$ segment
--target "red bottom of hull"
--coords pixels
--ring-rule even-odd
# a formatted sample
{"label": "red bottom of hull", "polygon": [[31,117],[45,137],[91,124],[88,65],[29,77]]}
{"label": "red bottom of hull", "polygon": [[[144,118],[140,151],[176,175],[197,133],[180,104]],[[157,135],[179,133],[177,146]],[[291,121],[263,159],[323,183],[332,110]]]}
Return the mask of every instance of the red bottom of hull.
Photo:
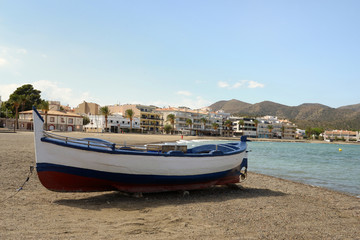
{"label": "red bottom of hull", "polygon": [[127,192],[160,192],[167,191],[188,190],[201,189],[216,185],[224,185],[239,182],[239,176],[237,175],[229,176],[212,181],[196,183],[178,184],[130,184],[115,182],[107,180],[100,179],[88,177],[79,176],[71,174],[64,173],[52,171],[41,171],[43,172],[38,172],[38,176],[43,186],[50,190],[54,191],[67,192],[83,192],[106,191],[113,191],[115,190]]}

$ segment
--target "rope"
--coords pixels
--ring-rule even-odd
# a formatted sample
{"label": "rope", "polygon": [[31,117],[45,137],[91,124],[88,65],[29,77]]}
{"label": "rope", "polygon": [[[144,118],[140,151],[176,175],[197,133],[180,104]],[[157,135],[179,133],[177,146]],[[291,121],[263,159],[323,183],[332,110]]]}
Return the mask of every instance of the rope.
{"label": "rope", "polygon": [[23,190],[24,185],[28,182],[33,172],[34,168],[34,166],[30,166],[30,170],[26,179],[21,186],[17,189],[16,188],[16,192],[8,197],[1,201],[0,203],[2,203],[9,199],[13,197],[19,192],[22,190]]}

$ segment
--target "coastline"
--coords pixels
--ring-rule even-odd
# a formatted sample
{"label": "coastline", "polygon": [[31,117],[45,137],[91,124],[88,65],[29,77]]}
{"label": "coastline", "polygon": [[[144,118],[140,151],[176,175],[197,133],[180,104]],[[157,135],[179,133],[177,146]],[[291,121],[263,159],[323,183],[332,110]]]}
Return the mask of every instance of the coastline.
{"label": "coastline", "polygon": [[[14,134],[0,134],[0,188],[1,194],[0,239],[139,239],[239,239],[276,239],[280,238],[295,239],[355,239],[360,237],[360,199],[343,193],[256,173],[249,172],[248,180],[243,183],[237,184],[238,188],[221,187],[192,191],[187,195],[177,192],[145,194],[143,198],[135,198],[115,192],[81,193],[59,193],[46,190],[39,181],[35,173],[21,191],[6,201],[2,200],[13,195],[26,178],[29,171],[29,166],[35,164],[33,132],[19,132]],[[95,134],[100,138],[121,144],[125,141],[129,145],[180,140],[180,135],[101,134]],[[90,135],[83,133],[68,133],[74,137],[84,137]],[[204,139],[210,138],[184,136],[183,140]]]}

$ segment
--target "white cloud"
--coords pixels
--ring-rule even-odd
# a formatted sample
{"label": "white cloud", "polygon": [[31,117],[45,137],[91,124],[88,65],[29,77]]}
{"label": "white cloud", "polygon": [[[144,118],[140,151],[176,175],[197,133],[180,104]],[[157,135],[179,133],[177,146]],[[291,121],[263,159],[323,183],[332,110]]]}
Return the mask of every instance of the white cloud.
{"label": "white cloud", "polygon": [[84,101],[94,101],[98,100],[91,97],[89,92],[74,92],[73,89],[66,87],[61,87],[58,82],[53,82],[46,80],[41,80],[33,83],[34,88],[35,88],[41,91],[41,95],[43,99],[50,100],[54,100],[59,101],[64,105],[68,104],[72,107],[76,107],[76,106]]}
{"label": "white cloud", "polygon": [[254,81],[248,81],[248,88],[263,88],[265,85]]}
{"label": "white cloud", "polygon": [[72,108],[77,106],[84,101],[91,101],[98,102],[99,100],[92,97],[89,92],[74,92],[73,89],[65,87],[61,87],[59,83],[46,80],[41,80],[32,83],[14,84],[6,84],[0,85],[0,95],[3,101],[8,101],[9,95],[13,93],[17,88],[25,84],[32,84],[34,88],[41,91],[41,98],[47,100],[60,101],[63,106],[69,104]]}
{"label": "white cloud", "polygon": [[230,86],[227,82],[219,81],[218,84],[219,87],[222,88],[228,88]]}
{"label": "white cloud", "polygon": [[1,100],[3,101],[7,101],[10,95],[11,94],[19,87],[22,85],[18,84],[0,84],[0,92]]}
{"label": "white cloud", "polygon": [[218,86],[222,88],[232,89],[241,88],[239,87],[254,88],[263,88],[265,85],[261,83],[256,82],[251,80],[242,80],[238,81],[233,84],[227,83],[229,82],[220,81],[218,82]]}
{"label": "white cloud", "polygon": [[3,66],[4,66],[9,62],[4,58],[0,58],[0,67]]}
{"label": "white cloud", "polygon": [[187,91],[178,91],[177,93],[178,95],[191,96],[192,95],[191,92]]}

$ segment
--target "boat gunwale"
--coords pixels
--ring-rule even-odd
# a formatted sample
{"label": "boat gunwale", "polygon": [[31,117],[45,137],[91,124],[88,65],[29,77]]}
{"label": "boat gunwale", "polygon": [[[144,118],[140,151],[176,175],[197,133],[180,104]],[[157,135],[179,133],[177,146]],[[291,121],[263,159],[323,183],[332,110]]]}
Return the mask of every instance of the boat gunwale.
{"label": "boat gunwale", "polygon": [[[234,149],[234,143],[231,144],[231,146],[227,146],[227,144],[217,144],[218,147],[226,147],[233,150],[232,151],[226,152],[218,151],[211,149],[209,153],[184,153],[180,151],[173,150],[168,152],[162,153],[161,151],[157,152],[151,151],[146,151],[146,149],[140,149],[140,147],[134,146],[121,146],[117,148],[115,143],[108,142],[110,144],[102,143],[104,144],[93,143],[96,141],[91,141],[87,140],[74,138],[70,137],[66,137],[46,132],[44,130],[44,135],[41,139],[41,141],[61,146],[73,148],[83,150],[103,153],[114,154],[140,155],[151,156],[178,157],[219,157],[228,156],[232,155],[239,154],[246,151],[247,147],[245,142],[238,141],[240,142],[236,143],[236,149]],[[212,145],[216,147],[216,144],[208,144]],[[130,149],[120,149],[125,147]]]}

